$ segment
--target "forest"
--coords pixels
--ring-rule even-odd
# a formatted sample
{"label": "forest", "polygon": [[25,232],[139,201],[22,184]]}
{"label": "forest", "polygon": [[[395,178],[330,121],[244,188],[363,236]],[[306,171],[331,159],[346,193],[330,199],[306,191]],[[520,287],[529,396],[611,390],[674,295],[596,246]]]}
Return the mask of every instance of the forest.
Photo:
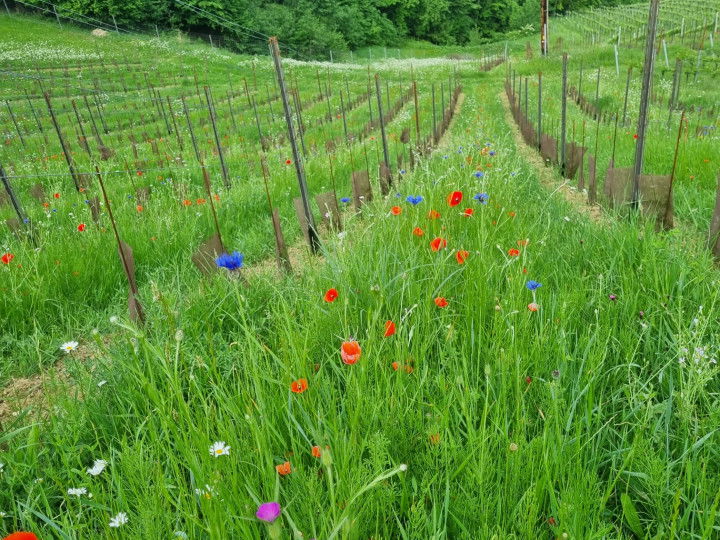
{"label": "forest", "polygon": [[[240,52],[266,53],[266,45],[259,35],[277,35],[279,40],[305,56],[325,55],[328,50],[352,50],[373,45],[397,46],[408,39],[424,40],[439,45],[464,45],[488,42],[507,32],[530,33],[537,29],[539,0],[297,0],[277,1],[255,0],[54,0],[58,10],[108,21],[114,16],[118,25],[131,29],[152,28],[162,20],[166,30],[175,29],[198,32],[211,32],[222,35],[225,45]],[[630,2],[626,0],[550,0],[550,12],[555,15],[595,6],[611,6]],[[33,4],[46,7],[47,0],[25,0],[17,5]]]}

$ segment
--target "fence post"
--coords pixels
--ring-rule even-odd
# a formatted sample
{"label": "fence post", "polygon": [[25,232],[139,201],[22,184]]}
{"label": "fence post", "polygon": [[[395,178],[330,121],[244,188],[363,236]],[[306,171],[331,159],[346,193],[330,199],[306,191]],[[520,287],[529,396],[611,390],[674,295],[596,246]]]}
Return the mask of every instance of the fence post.
{"label": "fence post", "polygon": [[560,164],[561,174],[564,178],[566,161],[566,136],[567,104],[567,67],[568,57],[567,53],[563,53],[562,66],[562,75],[561,118]]}
{"label": "fence post", "polygon": [[631,79],[632,67],[631,65],[628,69],[625,91],[623,110],[623,118],[622,123],[624,127],[626,124],[626,117],[628,100],[629,88]]}
{"label": "fence post", "polygon": [[295,131],[293,125],[292,115],[288,98],[277,38],[272,36],[269,41],[270,49],[272,54],[286,122],[297,177],[301,196],[304,213],[307,223],[310,248],[313,253],[318,253],[320,246],[320,241],[316,230],[313,216],[311,210],[304,168],[295,137]]}
{"label": "fence post", "polygon": [[230,178],[224,158],[221,140],[217,128],[215,119],[216,115],[210,89],[208,86],[204,86],[204,90],[209,113],[219,158],[221,166],[221,170],[225,187],[229,189],[230,187]]}
{"label": "fence post", "polygon": [[633,175],[632,198],[631,205],[634,210],[639,209],[639,187],[640,176],[642,172],[644,155],[645,133],[647,125],[647,119],[650,87],[652,82],[652,75],[654,64],[654,45],[659,5],[659,0],[651,0],[648,19],[646,44],[645,51],[645,59],[643,71],[643,79],[640,102],[640,109],[638,119],[637,139],[634,165],[633,170]]}
{"label": "fence post", "polygon": [[119,30],[116,22],[115,17],[114,15],[111,15],[113,22],[116,33],[119,34]]}
{"label": "fence post", "polygon": [[51,104],[49,93],[45,92],[44,96],[50,115],[61,145],[63,153],[76,189],[79,192],[81,188],[78,177],[75,170],[70,150],[64,139]]}
{"label": "fence post", "polygon": [[538,118],[537,141],[537,145],[539,151],[541,147],[542,131],[542,72],[538,72]]}
{"label": "fence post", "polygon": [[382,99],[379,80],[379,76],[376,72],[375,77],[375,86],[378,109],[378,115],[380,124],[383,149],[384,164],[390,172],[390,161],[384,122],[382,106]]}

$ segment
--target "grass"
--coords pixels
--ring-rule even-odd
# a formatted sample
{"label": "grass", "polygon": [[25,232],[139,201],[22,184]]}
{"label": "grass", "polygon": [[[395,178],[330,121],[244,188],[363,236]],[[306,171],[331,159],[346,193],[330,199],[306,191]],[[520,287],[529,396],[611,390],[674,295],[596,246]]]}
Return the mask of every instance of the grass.
{"label": "grass", "polygon": [[[74,229],[72,191],[65,187],[53,220],[42,230],[43,248],[37,255],[7,234],[2,240],[29,269],[3,268],[3,324],[14,328],[4,349],[20,359],[26,372],[62,360],[68,378],[59,380],[50,405],[4,421],[0,442],[0,531],[33,530],[43,537],[165,538],[180,530],[190,538],[377,538],[602,537],[712,538],[718,535],[718,378],[718,274],[708,254],[680,234],[656,235],[652,223],[621,218],[602,225],[590,222],[538,178],[538,172],[519,156],[498,98],[504,78],[503,65],[487,74],[467,69],[460,74],[466,98],[441,148],[400,177],[396,191],[365,206],[361,215],[345,209],[345,235],[324,234],[322,253],[289,276],[252,269],[271,253],[257,172],[221,193],[221,224],[231,244],[248,255],[244,280],[227,273],[203,279],[187,260],[195,244],[212,230],[203,207],[182,208],[171,185],[156,183],[148,210],[138,213],[123,195],[133,192],[130,176],[122,175],[112,189],[122,230],[136,250],[140,288],[149,323],[142,330],[126,322],[122,277],[110,237],[98,230],[79,237]],[[446,80],[451,70],[434,67],[422,72],[420,112],[423,134],[430,128],[428,84]],[[273,195],[287,221],[292,175],[281,165],[273,167]],[[321,149],[307,158],[313,193],[329,188],[326,154]],[[259,502],[279,501],[283,511],[273,530],[253,517]],[[350,158],[348,149],[335,158],[339,194],[349,193]],[[301,95],[316,94],[314,66],[298,66]],[[353,337],[363,349],[357,364],[342,363],[340,345]],[[330,72],[337,85],[346,72],[359,93],[366,81],[362,71]],[[408,104],[394,121],[394,133],[415,125]],[[57,347],[71,338],[82,342],[79,351],[65,355]],[[218,440],[230,446],[229,454],[215,457],[207,450]],[[455,189],[464,192],[463,203],[450,208],[446,198]],[[109,463],[98,477],[85,472],[99,458]],[[258,152],[259,145],[236,143],[229,153]],[[109,525],[118,512],[126,512],[129,522],[116,529]],[[56,256],[81,275],[56,272]],[[222,70],[206,73],[216,95]],[[200,188],[197,173],[186,171],[182,181]],[[306,378],[308,390],[293,394],[291,383]],[[280,141],[270,153],[280,162],[287,154]],[[435,253],[429,243],[438,236],[448,243]],[[340,292],[332,304],[322,299],[330,287]],[[292,472],[282,477],[275,468],[289,460]],[[396,323],[397,333],[385,338],[386,320]],[[170,55],[163,68],[184,72]],[[360,127],[368,117],[358,110],[352,125]],[[311,108],[319,119],[327,105],[320,101]],[[70,488],[85,488],[93,495],[69,495]],[[424,197],[417,206],[404,201],[410,194]],[[118,144],[118,163],[132,151]],[[193,88],[190,78],[171,95]],[[455,258],[462,249],[470,253],[462,265]],[[526,287],[529,279],[543,284],[533,292]],[[152,244],[145,239],[153,234],[167,240]],[[487,205],[472,197],[487,192]],[[23,289],[33,300],[21,306]],[[232,132],[227,116],[222,131]]]}

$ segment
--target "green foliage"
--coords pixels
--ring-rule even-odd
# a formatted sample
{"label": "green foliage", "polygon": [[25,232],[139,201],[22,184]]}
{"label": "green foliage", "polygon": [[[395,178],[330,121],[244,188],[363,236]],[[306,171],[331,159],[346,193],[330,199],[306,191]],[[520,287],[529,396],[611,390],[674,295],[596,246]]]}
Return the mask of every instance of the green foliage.
{"label": "green foliage", "polygon": [[[171,28],[194,32],[220,34],[229,39],[240,52],[265,52],[266,44],[262,34],[278,36],[283,43],[303,55],[326,58],[329,50],[341,51],[374,45],[397,46],[402,39],[418,39],[441,45],[466,45],[475,35],[485,40],[506,32],[537,24],[539,0],[277,0],[182,0],[194,8],[208,12],[210,18],[171,0],[56,0],[60,13],[84,15],[108,22],[114,17],[121,27],[154,29],[155,24],[165,29]],[[558,13],[600,5],[614,5],[628,2],[624,0],[553,0],[550,9]],[[241,30],[230,28],[238,24]]]}

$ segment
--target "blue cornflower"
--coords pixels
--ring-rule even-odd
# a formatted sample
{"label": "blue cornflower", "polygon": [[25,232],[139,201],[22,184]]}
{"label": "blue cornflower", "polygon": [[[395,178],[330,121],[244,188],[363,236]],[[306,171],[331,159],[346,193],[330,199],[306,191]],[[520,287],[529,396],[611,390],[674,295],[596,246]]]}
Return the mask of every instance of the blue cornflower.
{"label": "blue cornflower", "polygon": [[346,203],[350,202],[351,199],[348,197],[344,197],[340,199],[342,203]]}
{"label": "blue cornflower", "polygon": [[132,199],[134,197],[130,194],[128,194],[127,197],[128,199]]}
{"label": "blue cornflower", "polygon": [[448,157],[450,156],[446,155],[441,156],[444,158],[442,159],[448,159]]}
{"label": "blue cornflower", "polygon": [[23,218],[23,222],[27,224],[28,223],[30,222],[29,218],[25,217],[27,218]]}
{"label": "blue cornflower", "polygon": [[405,169],[401,169],[400,172],[400,174],[404,175],[405,173],[406,175],[406,171]]}
{"label": "blue cornflower", "polygon": [[491,143],[490,142],[486,142],[485,145],[486,147],[490,147],[491,145]]}
{"label": "blue cornflower", "polygon": [[89,200],[85,200],[85,204],[90,204],[90,201]]}
{"label": "blue cornflower", "polygon": [[415,195],[417,196],[408,196],[406,199],[407,202],[416,205],[423,201],[423,197],[419,195]]}
{"label": "blue cornflower", "polygon": [[529,280],[526,284],[526,286],[530,291],[534,291],[540,287],[542,286],[542,284],[538,282],[533,280]]}
{"label": "blue cornflower", "polygon": [[52,212],[55,213],[59,210],[56,209],[52,209]]}
{"label": "blue cornflower", "polygon": [[218,267],[226,268],[229,270],[236,270],[242,268],[243,266],[244,255],[236,251],[231,254],[224,253],[217,257],[215,262]]}
{"label": "blue cornflower", "polygon": [[484,172],[480,171],[476,171],[474,174],[474,176],[477,178],[481,178],[485,176]]}
{"label": "blue cornflower", "polygon": [[402,198],[402,194],[400,193],[396,193],[396,198]]}
{"label": "blue cornflower", "polygon": [[474,199],[482,204],[487,204],[489,197],[490,196],[486,193],[479,193],[474,196]]}

